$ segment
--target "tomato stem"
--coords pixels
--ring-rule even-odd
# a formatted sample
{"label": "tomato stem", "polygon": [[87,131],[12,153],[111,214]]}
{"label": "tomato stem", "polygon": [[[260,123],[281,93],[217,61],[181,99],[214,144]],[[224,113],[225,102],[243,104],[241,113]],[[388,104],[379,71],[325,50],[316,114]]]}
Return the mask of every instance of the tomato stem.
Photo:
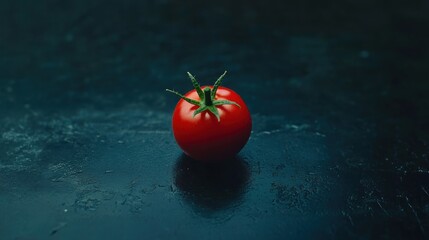
{"label": "tomato stem", "polygon": [[225,71],[216,81],[212,89],[209,87],[207,87],[202,90],[197,80],[191,73],[187,72],[188,75],[191,80],[195,90],[200,98],[199,100],[189,98],[185,96],[174,90],[166,89],[166,91],[170,92],[178,96],[189,103],[195,105],[199,107],[198,109],[194,111],[193,116],[194,117],[199,114],[205,111],[208,111],[214,114],[220,123],[220,115],[217,106],[226,105],[234,105],[240,108],[240,105],[235,102],[224,99],[216,100],[216,96],[217,90],[221,83],[223,78],[227,72]]}
{"label": "tomato stem", "polygon": [[211,92],[211,89],[209,87],[205,87],[207,88],[204,88],[204,102],[205,106],[212,106],[213,104]]}

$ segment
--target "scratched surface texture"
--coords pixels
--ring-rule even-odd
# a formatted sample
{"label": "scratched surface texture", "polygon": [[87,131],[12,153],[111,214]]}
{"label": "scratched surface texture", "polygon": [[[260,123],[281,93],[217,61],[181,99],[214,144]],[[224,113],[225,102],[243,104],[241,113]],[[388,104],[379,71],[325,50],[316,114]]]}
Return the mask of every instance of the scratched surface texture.
{"label": "scratched surface texture", "polygon": [[[0,239],[424,239],[429,237],[429,1],[423,1],[232,1],[222,0],[209,2],[172,0],[132,1],[87,0],[83,1],[0,1]],[[254,125],[251,139],[236,159],[223,164],[208,166],[186,158],[175,143],[170,126],[171,117],[177,98],[163,90],[171,87],[183,92],[192,88],[185,71],[193,72],[202,84],[209,84],[225,70],[229,72],[223,84],[241,94],[251,111]]]}

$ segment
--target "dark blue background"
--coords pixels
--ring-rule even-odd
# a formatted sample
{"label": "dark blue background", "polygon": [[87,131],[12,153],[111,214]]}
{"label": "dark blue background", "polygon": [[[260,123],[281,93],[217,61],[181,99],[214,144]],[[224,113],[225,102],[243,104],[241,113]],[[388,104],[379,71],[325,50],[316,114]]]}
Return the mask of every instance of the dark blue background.
{"label": "dark blue background", "polygon": [[[196,1],[161,0],[155,1],[91,1],[17,0],[0,2],[0,239],[330,239],[421,239],[429,237],[429,1],[404,1]],[[182,92],[190,90],[192,86],[185,73],[190,70],[204,84],[211,84],[225,69],[229,72],[223,84],[241,94],[251,111],[254,124],[251,139],[235,161],[215,166],[207,166],[184,157],[172,136],[170,117],[178,98],[165,92],[164,88],[174,88]]]}

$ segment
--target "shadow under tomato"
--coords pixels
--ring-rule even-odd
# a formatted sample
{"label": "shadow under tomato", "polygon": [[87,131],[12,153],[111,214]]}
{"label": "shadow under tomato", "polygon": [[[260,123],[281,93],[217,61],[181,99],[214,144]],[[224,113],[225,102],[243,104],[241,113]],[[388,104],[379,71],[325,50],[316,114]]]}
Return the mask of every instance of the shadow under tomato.
{"label": "shadow under tomato", "polygon": [[238,157],[217,163],[206,163],[194,160],[183,154],[179,158],[175,166],[174,175],[175,186],[179,189],[186,202],[197,208],[196,210],[202,212],[214,212],[228,208],[232,208],[238,206],[248,184],[250,173],[248,165],[242,158]]}

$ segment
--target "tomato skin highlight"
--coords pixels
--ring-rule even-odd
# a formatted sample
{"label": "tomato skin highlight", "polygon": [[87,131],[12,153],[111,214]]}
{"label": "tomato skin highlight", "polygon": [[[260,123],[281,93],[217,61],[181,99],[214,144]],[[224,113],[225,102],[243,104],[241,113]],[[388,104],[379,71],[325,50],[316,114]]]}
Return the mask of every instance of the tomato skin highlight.
{"label": "tomato skin highlight", "polygon": [[[236,102],[240,107],[233,105],[224,105],[216,106],[220,116],[220,121],[218,121],[215,115],[208,111],[201,112],[193,117],[193,114],[198,106],[189,103],[182,99],[180,99],[175,108],[172,120],[172,126],[175,139],[186,155],[197,160],[210,162],[228,160],[234,158],[237,153],[242,149],[249,139],[252,127],[252,123],[250,113],[246,105],[242,99],[237,93],[230,89],[220,86],[216,93],[216,100],[228,100]],[[195,89],[185,94],[186,97],[197,100],[200,99]],[[205,86],[201,88],[209,87],[213,89],[213,86]]]}

